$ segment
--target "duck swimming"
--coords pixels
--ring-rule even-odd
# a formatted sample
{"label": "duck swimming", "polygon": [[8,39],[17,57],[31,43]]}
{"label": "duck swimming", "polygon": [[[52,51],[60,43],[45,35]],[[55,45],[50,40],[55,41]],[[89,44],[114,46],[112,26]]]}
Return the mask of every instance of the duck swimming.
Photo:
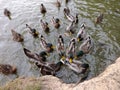
{"label": "duck swimming", "polygon": [[23,42],[24,41],[23,36],[12,29],[11,32],[12,32],[13,40],[19,42]]}
{"label": "duck swimming", "polygon": [[29,50],[25,48],[23,49],[25,54],[25,55],[29,57],[30,58],[34,59],[36,61],[36,65],[40,68],[40,72],[44,75],[55,75],[56,72],[60,70],[62,63],[62,62],[55,63],[51,63],[43,61],[39,55],[35,53],[33,53]]}
{"label": "duck swimming", "polygon": [[[76,60],[74,60],[70,58],[62,58],[60,61],[64,64],[67,65],[70,69],[77,73],[77,74],[84,74],[87,70],[89,68],[89,65],[85,63],[84,64],[81,62]],[[69,59],[71,59],[70,61]],[[72,61],[71,60],[72,60]]]}
{"label": "duck swimming", "polygon": [[46,49],[46,52],[50,53],[54,51],[54,47],[52,43],[47,43],[43,35],[41,35],[40,39],[40,43],[43,48]]}
{"label": "duck swimming", "polygon": [[41,26],[44,32],[45,31],[46,33],[50,32],[50,30],[47,22],[43,22],[42,18],[40,21],[41,25]]}
{"label": "duck swimming", "polygon": [[[25,54],[26,55],[31,58],[37,60],[42,61],[46,61],[46,56],[48,56],[48,53],[44,51],[42,51],[38,54],[34,53],[36,54],[34,54],[29,50],[25,48],[23,49]],[[37,58],[38,57],[40,58]]]}
{"label": "duck swimming", "polygon": [[29,28],[30,29],[30,33],[34,36],[32,37],[36,37],[35,38],[39,36],[39,32],[37,32],[37,30],[33,28],[32,28],[27,24],[26,23],[26,28]]}
{"label": "duck swimming", "polygon": [[67,55],[72,54],[73,54],[74,56],[75,52],[76,47],[75,49],[76,45],[75,47],[76,43],[76,39],[74,38],[72,39],[71,39],[69,44],[68,47],[67,51],[66,52]]}
{"label": "duck swimming", "polygon": [[40,7],[40,11],[43,15],[44,14],[47,12],[45,7],[42,3]]}
{"label": "duck swimming", "polygon": [[102,13],[96,18],[95,23],[97,24],[102,22],[104,14],[103,16],[103,13]]}
{"label": "duck swimming", "polygon": [[5,17],[6,15],[11,21],[11,12],[7,9],[5,7],[4,12]]}
{"label": "duck swimming", "polygon": [[82,52],[86,54],[89,53],[93,45],[92,41],[90,36],[87,36],[86,40],[80,45],[79,50],[82,51],[84,51]]}
{"label": "duck swimming", "polygon": [[66,31],[66,32],[70,34],[70,35],[75,33],[74,26],[74,22],[72,22],[67,26]]}
{"label": "duck swimming", "polygon": [[12,66],[8,64],[0,64],[0,73],[2,73],[6,75],[12,74],[16,74],[17,70],[18,69],[14,66]]}
{"label": "duck swimming", "polygon": [[55,4],[56,4],[56,7],[61,7],[61,4],[59,0],[57,0]]}
{"label": "duck swimming", "polygon": [[76,38],[78,42],[81,41],[83,41],[85,39],[87,34],[86,33],[85,29],[85,25],[84,22],[81,26],[81,27],[78,33],[77,32],[77,37]]}
{"label": "duck swimming", "polygon": [[52,21],[52,23],[57,30],[60,26],[60,20],[58,18],[54,18],[54,16],[51,21]]}

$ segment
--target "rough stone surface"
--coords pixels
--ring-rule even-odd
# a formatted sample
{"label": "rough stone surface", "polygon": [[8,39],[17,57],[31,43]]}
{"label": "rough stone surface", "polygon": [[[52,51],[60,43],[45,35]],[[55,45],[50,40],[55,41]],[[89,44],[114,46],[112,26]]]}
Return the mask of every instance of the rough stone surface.
{"label": "rough stone surface", "polygon": [[115,63],[107,67],[105,71],[98,76],[94,78],[87,81],[82,82],[84,83],[79,83],[78,85],[72,84],[66,84],[64,83],[59,79],[55,77],[51,76],[45,76],[38,78],[19,78],[9,83],[2,87],[1,88],[0,90],[120,90],[120,58],[118,58],[115,62]]}

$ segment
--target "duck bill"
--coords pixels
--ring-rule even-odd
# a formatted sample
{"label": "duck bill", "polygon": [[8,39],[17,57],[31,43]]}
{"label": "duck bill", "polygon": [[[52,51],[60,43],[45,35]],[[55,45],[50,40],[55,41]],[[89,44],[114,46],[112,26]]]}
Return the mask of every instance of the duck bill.
{"label": "duck bill", "polygon": [[69,61],[71,64],[73,61],[73,59],[70,58]]}

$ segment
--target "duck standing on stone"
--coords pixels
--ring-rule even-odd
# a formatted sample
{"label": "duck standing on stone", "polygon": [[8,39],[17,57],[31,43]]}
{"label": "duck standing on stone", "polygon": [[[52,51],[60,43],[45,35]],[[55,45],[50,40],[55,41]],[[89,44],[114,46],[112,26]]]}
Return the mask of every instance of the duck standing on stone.
{"label": "duck standing on stone", "polygon": [[45,7],[42,3],[40,7],[40,11],[43,15],[44,14],[47,12]]}
{"label": "duck standing on stone", "polygon": [[12,66],[8,64],[0,64],[0,73],[2,73],[6,75],[12,74],[16,74],[17,70],[18,69],[14,66]]}
{"label": "duck standing on stone", "polygon": [[6,15],[11,21],[11,12],[7,9],[5,7],[4,12],[5,17]]}
{"label": "duck standing on stone", "polygon": [[40,21],[41,25],[42,28],[44,32],[49,33],[50,31],[49,27],[47,22],[43,22],[42,18]]}
{"label": "duck standing on stone", "polygon": [[34,38],[35,36],[35,38],[39,36],[39,32],[37,32],[37,30],[33,28],[32,28],[27,24],[26,23],[26,28],[29,28],[30,32],[33,36]]}
{"label": "duck standing on stone", "polygon": [[12,32],[13,40],[19,42],[23,42],[24,40],[23,36],[12,29],[11,32]]}
{"label": "duck standing on stone", "polygon": [[52,21],[53,26],[57,29],[60,27],[60,20],[58,18],[54,18],[54,16],[51,21]]}

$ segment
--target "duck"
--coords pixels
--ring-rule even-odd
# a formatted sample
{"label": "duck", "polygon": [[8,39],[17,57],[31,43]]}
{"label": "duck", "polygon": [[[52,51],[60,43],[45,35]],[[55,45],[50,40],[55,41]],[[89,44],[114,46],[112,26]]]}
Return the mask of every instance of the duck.
{"label": "duck", "polygon": [[96,25],[97,24],[102,22],[104,14],[102,12],[95,20]]}
{"label": "duck", "polygon": [[41,25],[41,26],[44,32],[45,31],[47,33],[51,32],[50,31],[50,29],[47,22],[43,22],[42,18],[40,21]]}
{"label": "duck", "polygon": [[66,8],[64,8],[63,12],[64,10],[64,14],[66,17],[70,22],[75,22],[73,23],[77,24],[79,20],[78,19],[78,14],[77,14],[74,16],[70,14],[70,11],[68,7]]}
{"label": "duck", "polygon": [[[58,62],[57,63],[47,63],[47,64],[49,67],[46,67],[46,66],[42,66],[37,61],[36,64],[38,68],[40,68],[40,71],[42,75],[52,75],[55,76],[57,71],[58,72],[63,64],[61,61]],[[50,68],[49,68],[50,67]]]}
{"label": "duck", "polygon": [[43,6],[43,2],[40,7],[40,12],[43,14],[45,14],[47,11],[44,5]]}
{"label": "duck", "polygon": [[75,47],[76,43],[76,39],[74,38],[72,38],[69,43],[68,48],[66,51],[66,55],[71,54],[75,54],[76,45]]}
{"label": "duck", "polygon": [[[25,48],[23,49],[25,54],[25,55],[29,57],[30,58],[41,61],[46,61],[46,57],[50,55],[45,51],[42,51],[38,54],[34,53],[34,54],[29,50]],[[40,58],[37,58],[38,57]]]}
{"label": "duck", "polygon": [[50,63],[42,60],[40,56],[36,53],[33,53],[29,50],[25,48],[23,48],[24,52],[26,56],[35,60],[35,64],[36,64],[39,69],[40,67],[40,72],[44,75],[55,75],[57,71],[59,71],[61,67],[63,64],[63,63],[59,61],[58,63]]}
{"label": "duck", "polygon": [[75,33],[74,26],[74,22],[72,22],[67,26],[66,30],[67,34],[68,32],[70,36],[71,35]]}
{"label": "duck", "polygon": [[60,26],[60,20],[58,18],[54,18],[54,16],[51,21],[55,28],[58,29]]}
{"label": "duck", "polygon": [[59,0],[57,0],[55,4],[56,4],[56,7],[61,7],[61,4]]}
{"label": "duck", "polygon": [[15,31],[15,30],[12,29],[11,32],[12,32],[13,40],[19,42],[23,42],[24,40],[23,36]]}
{"label": "duck", "polygon": [[0,73],[7,75],[12,74],[16,74],[17,70],[16,66],[12,66],[8,64],[0,64]]}
{"label": "duck", "polygon": [[84,23],[83,23],[80,28],[80,29],[77,34],[76,38],[78,42],[83,41],[86,37],[87,35],[85,29],[86,28]]}
{"label": "duck", "polygon": [[43,35],[41,35],[40,39],[40,43],[42,47],[46,50],[46,52],[50,53],[54,51],[54,47],[52,43],[47,43]]}
{"label": "duck", "polygon": [[83,74],[88,70],[89,66],[89,64],[80,62],[81,61],[75,60],[72,58],[61,58],[60,61],[65,65],[66,65],[72,70],[76,73],[79,74]]}
{"label": "duck", "polygon": [[79,49],[81,52],[82,50],[84,54],[85,54],[89,53],[93,46],[93,43],[90,36],[87,36],[87,37],[84,42],[80,45]]}
{"label": "duck", "polygon": [[63,11],[65,16],[67,15],[65,14],[70,14],[70,9],[67,7],[65,7]]}
{"label": "duck", "polygon": [[61,55],[65,52],[64,41],[63,36],[60,34],[58,37],[58,43],[56,47],[58,53],[61,58]]}
{"label": "duck", "polygon": [[39,32],[37,32],[37,30],[33,28],[32,28],[27,24],[26,23],[26,28],[29,28],[30,32],[32,35],[32,36],[36,38],[39,37]]}
{"label": "duck", "polygon": [[10,21],[12,18],[11,17],[11,13],[6,7],[4,10],[4,15],[8,17]]}

